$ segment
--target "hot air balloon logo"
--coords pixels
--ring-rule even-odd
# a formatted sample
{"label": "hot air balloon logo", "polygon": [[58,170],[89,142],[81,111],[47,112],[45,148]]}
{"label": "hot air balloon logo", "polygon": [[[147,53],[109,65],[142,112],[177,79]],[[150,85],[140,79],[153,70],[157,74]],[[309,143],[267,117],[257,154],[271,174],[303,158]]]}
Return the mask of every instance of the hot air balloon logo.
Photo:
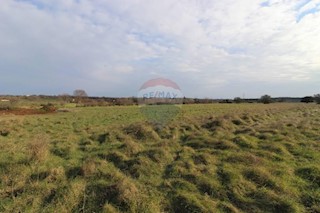
{"label": "hot air balloon logo", "polygon": [[138,101],[141,111],[149,121],[159,124],[166,124],[174,119],[178,115],[181,110],[183,99],[183,95],[179,86],[173,81],[168,79],[162,78],[158,78],[156,79],[152,79],[144,83],[140,88],[138,94]]}

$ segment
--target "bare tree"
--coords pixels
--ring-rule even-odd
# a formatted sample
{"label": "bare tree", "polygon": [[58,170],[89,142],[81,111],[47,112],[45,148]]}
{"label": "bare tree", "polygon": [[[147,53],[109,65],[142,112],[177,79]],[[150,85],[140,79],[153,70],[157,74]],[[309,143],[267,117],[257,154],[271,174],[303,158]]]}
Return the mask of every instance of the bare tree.
{"label": "bare tree", "polygon": [[88,97],[87,92],[86,94],[85,90],[80,89],[76,89],[75,91],[74,89],[73,96],[78,97]]}
{"label": "bare tree", "polygon": [[85,90],[79,89],[75,90],[74,89],[73,96],[75,97],[75,101],[78,103],[80,103],[85,100],[86,97],[88,97],[87,92],[86,94]]}

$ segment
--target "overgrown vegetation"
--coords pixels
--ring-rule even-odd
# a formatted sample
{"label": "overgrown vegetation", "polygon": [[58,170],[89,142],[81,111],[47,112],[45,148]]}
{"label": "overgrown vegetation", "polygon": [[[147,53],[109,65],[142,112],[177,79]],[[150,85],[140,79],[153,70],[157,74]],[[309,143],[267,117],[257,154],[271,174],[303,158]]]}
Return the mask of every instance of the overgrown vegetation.
{"label": "overgrown vegetation", "polygon": [[273,101],[272,100],[271,96],[267,95],[263,95],[262,97],[261,95],[260,102],[265,104],[269,104]]}
{"label": "overgrown vegetation", "polygon": [[239,104],[185,105],[172,121],[163,127],[148,121],[137,106],[127,106],[80,108],[73,108],[67,113],[19,116],[7,115],[0,116],[0,212],[291,212],[320,212],[320,109],[318,104]]}
{"label": "overgrown vegetation", "polygon": [[0,98],[1,99],[0,102],[0,111],[3,110],[10,110],[15,108],[18,101],[18,99],[14,98],[7,99],[3,98],[3,99]]}
{"label": "overgrown vegetation", "polygon": [[314,102],[314,97],[310,96],[306,96],[302,98],[301,101],[302,102],[306,103],[310,103]]}
{"label": "overgrown vegetation", "polygon": [[314,94],[314,99],[318,105],[319,103],[320,105],[320,94],[316,94],[315,96]]}

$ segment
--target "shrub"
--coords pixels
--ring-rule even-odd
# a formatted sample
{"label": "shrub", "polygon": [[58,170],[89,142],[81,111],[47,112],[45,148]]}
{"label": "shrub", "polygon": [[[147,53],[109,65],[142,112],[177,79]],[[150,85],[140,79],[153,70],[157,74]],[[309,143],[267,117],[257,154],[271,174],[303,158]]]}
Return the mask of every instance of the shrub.
{"label": "shrub", "polygon": [[268,104],[272,102],[272,100],[271,96],[267,95],[263,95],[262,97],[261,95],[260,102],[261,102],[265,104]]}
{"label": "shrub", "polygon": [[234,103],[242,103],[244,101],[239,97],[235,97],[234,99]]}
{"label": "shrub", "polygon": [[311,96],[306,96],[302,98],[301,101],[301,102],[306,103],[310,103],[314,102],[314,98]]}
{"label": "shrub", "polygon": [[318,105],[319,103],[320,105],[320,94],[316,94],[315,96],[314,94],[314,99]]}
{"label": "shrub", "polygon": [[47,103],[49,104],[41,104],[41,110],[45,111],[46,112],[53,112],[57,110],[55,106],[51,103]]}
{"label": "shrub", "polygon": [[3,99],[1,100],[0,101],[0,110],[10,110],[14,108],[15,108],[17,101],[18,100],[12,99]]}

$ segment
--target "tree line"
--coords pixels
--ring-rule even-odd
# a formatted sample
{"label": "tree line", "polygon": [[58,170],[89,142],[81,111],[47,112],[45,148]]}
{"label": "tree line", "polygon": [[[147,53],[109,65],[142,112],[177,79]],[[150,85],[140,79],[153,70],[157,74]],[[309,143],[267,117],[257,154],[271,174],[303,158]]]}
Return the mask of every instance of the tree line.
{"label": "tree line", "polygon": [[[6,110],[12,108],[14,108],[19,101],[25,99],[31,101],[46,101],[49,103],[53,101],[60,101],[62,105],[62,103],[73,103],[79,106],[101,106],[124,105],[137,105],[142,102],[136,97],[128,97],[124,98],[116,97],[90,97],[85,90],[81,89],[76,89],[71,96],[66,93],[56,96],[37,95],[25,96],[0,96],[0,110]],[[180,99],[178,103],[185,104],[199,104],[222,103],[226,104],[235,103],[239,104],[242,103],[259,103],[268,104],[278,102],[297,102],[310,103],[315,102],[320,104],[320,93],[312,96],[306,96],[301,98],[281,97],[277,98],[273,98],[269,95],[266,94],[257,99],[247,99],[236,97],[233,99],[221,99],[199,98],[189,98],[185,97]]]}

